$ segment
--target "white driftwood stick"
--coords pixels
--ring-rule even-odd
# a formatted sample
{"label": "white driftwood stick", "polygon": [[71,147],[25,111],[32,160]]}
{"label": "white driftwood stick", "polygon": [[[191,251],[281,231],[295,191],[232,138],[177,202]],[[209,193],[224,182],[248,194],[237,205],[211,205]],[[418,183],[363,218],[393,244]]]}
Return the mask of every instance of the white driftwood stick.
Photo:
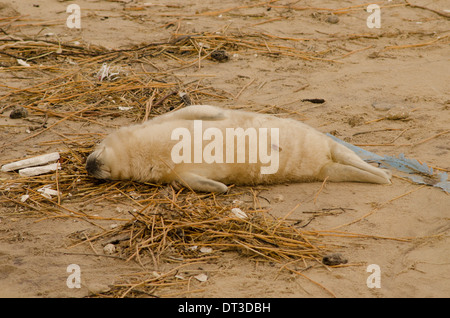
{"label": "white driftwood stick", "polygon": [[54,171],[57,169],[61,169],[59,163],[54,163],[49,165],[34,167],[26,168],[19,170],[19,175],[24,176],[34,176]]}
{"label": "white driftwood stick", "polygon": [[43,187],[43,188],[36,190],[41,193],[41,195],[49,199],[51,199],[53,195],[54,196],[60,195],[61,193],[56,190],[50,189],[52,188]]}
{"label": "white driftwood stick", "polygon": [[12,163],[6,164],[2,166],[1,171],[5,172],[12,171],[24,168],[36,166],[46,164],[52,161],[58,160],[60,157],[58,152],[53,152],[55,153],[51,153],[31,158],[18,161]]}

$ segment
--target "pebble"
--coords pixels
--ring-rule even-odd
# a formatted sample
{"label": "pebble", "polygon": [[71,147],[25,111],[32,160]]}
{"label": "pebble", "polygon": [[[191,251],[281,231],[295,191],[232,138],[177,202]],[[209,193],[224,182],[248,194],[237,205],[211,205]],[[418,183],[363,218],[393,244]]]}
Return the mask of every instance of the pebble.
{"label": "pebble", "polygon": [[206,274],[200,274],[193,277],[196,278],[198,281],[203,282],[207,281],[208,277]]}
{"label": "pebble", "polygon": [[410,116],[410,111],[404,106],[398,106],[391,108],[387,113],[386,118],[390,120],[405,120],[409,118]]}
{"label": "pebble", "polygon": [[219,62],[225,62],[229,60],[229,57],[226,51],[224,50],[216,50],[211,53],[211,58]]}
{"label": "pebble", "polygon": [[103,250],[106,255],[110,255],[114,253],[115,253],[116,249],[115,245],[110,243],[104,246]]}
{"label": "pebble", "polygon": [[244,212],[239,208],[232,208],[231,211],[235,216],[242,219],[246,219],[248,217],[246,213]]}
{"label": "pebble", "polygon": [[212,253],[213,249],[209,247],[201,247],[200,250],[200,252],[205,253]]}
{"label": "pebble", "polygon": [[333,24],[335,24],[339,22],[339,17],[335,15],[331,15],[327,17],[326,22]]}
{"label": "pebble", "polygon": [[409,118],[411,114],[410,110],[405,106],[401,105],[397,105],[393,103],[385,102],[374,102],[373,101],[372,106],[375,110],[382,111],[386,111],[386,119],[391,120],[405,120]]}
{"label": "pebble", "polygon": [[324,264],[330,266],[338,265],[343,264],[345,264],[349,261],[343,257],[340,253],[335,253],[333,254],[327,255],[323,257],[322,262]]}
{"label": "pebble", "polygon": [[12,119],[16,119],[25,118],[28,116],[28,112],[26,108],[22,107],[17,107],[12,110],[9,116]]}

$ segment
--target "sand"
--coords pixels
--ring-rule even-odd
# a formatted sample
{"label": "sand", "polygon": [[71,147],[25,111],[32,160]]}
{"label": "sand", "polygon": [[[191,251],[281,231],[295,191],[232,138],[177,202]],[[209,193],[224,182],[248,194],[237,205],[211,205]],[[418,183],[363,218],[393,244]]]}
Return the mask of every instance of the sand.
{"label": "sand", "polygon": [[[364,1],[276,1],[270,2],[222,0],[192,1],[151,1],[75,1],[81,8],[81,29],[69,29],[66,25],[68,2],[54,0],[0,1],[0,18],[23,15],[29,20],[14,23],[27,25],[4,29],[10,34],[32,37],[39,33],[53,33],[48,36],[71,44],[75,41],[115,49],[168,40],[174,32],[184,34],[207,32],[268,34],[270,39],[277,37],[281,44],[309,52],[329,50],[327,58],[334,61],[306,60],[292,56],[241,51],[222,64],[206,58],[199,64],[176,70],[177,77],[185,83],[202,78],[202,84],[230,93],[236,97],[215,101],[217,106],[254,109],[273,106],[278,115],[301,120],[325,133],[331,133],[342,139],[382,155],[405,155],[450,172],[450,123],[449,23],[447,1],[410,1],[440,12],[405,5],[405,1],[380,1],[381,28],[369,28],[366,21],[370,14],[366,5],[344,10],[331,19],[330,10],[364,4]],[[316,197],[322,183],[286,184],[258,188],[261,203],[273,216],[282,217],[301,201],[302,205],[289,216],[307,229],[318,231],[335,230],[358,234],[356,238],[331,236],[327,239],[348,262],[344,267],[327,267],[317,264],[306,269],[296,262],[290,266],[310,279],[289,271],[280,269],[280,265],[251,260],[239,253],[225,252],[213,260],[185,268],[188,275],[207,274],[207,281],[192,280],[189,292],[181,290],[177,297],[450,297],[450,196],[440,189],[416,184],[394,176],[392,185],[345,183],[328,183]],[[65,218],[48,219],[37,222],[43,215],[29,214],[16,204],[4,201],[0,206],[0,297],[82,297],[107,291],[127,274],[155,270],[150,264],[144,269],[136,262],[101,256],[89,256],[93,251],[87,243],[70,249],[78,232],[93,233],[99,229],[85,220]],[[34,138],[18,142],[28,136],[25,119],[9,119],[9,109],[0,114],[0,165],[27,156],[58,151],[63,145],[39,145],[41,141],[56,139],[67,131],[82,130],[86,133],[109,133],[112,127],[68,121],[57,125]],[[54,75],[35,71],[20,77],[2,65],[0,93],[10,92],[3,86],[28,87]],[[124,210],[135,208],[131,203],[119,209],[110,201],[83,207],[84,211],[101,216],[131,218]],[[81,270],[81,288],[69,288],[67,266],[77,263]],[[176,60],[155,56],[150,61],[163,71],[181,66]],[[126,115],[120,118],[102,118],[98,120],[123,125],[133,123]],[[373,281],[367,269],[372,263],[379,266],[379,280]],[[396,109],[406,111],[406,117],[386,119]],[[156,296],[172,295],[175,290],[168,288],[155,291]],[[1,172],[1,180],[16,178],[14,174]],[[317,104],[302,100],[324,98],[324,103]],[[157,270],[163,272],[171,267],[163,262]],[[242,195],[241,200],[252,203],[250,195]],[[81,205],[66,203],[68,208],[81,208]],[[98,222],[105,227],[118,222]],[[374,287],[366,282],[377,282]]]}

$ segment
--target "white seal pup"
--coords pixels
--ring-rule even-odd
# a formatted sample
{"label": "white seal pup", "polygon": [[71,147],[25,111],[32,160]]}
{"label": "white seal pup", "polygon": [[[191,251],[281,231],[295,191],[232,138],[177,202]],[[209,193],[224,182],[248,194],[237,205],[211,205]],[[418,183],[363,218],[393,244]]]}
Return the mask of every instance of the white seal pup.
{"label": "white seal pup", "polygon": [[178,182],[194,191],[213,192],[227,192],[227,184],[246,185],[317,181],[323,180],[328,177],[328,181],[339,182],[349,181],[390,184],[391,175],[389,171],[377,168],[365,162],[352,151],[324,134],[301,122],[291,119],[283,119],[276,116],[245,111],[224,109],[206,105],[195,105],[162,115],[141,124],[121,128],[106,137],[87,158],[86,167],[88,174],[99,179],[126,180],[155,183],[167,183]]}

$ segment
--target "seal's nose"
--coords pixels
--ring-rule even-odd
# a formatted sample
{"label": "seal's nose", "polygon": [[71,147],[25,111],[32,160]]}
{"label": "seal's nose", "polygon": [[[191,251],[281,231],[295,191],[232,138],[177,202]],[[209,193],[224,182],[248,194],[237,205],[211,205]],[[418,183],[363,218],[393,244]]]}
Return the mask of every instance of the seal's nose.
{"label": "seal's nose", "polygon": [[96,177],[95,176],[99,169],[99,163],[97,159],[91,155],[89,156],[88,156],[86,164],[86,169],[88,173],[88,175]]}

